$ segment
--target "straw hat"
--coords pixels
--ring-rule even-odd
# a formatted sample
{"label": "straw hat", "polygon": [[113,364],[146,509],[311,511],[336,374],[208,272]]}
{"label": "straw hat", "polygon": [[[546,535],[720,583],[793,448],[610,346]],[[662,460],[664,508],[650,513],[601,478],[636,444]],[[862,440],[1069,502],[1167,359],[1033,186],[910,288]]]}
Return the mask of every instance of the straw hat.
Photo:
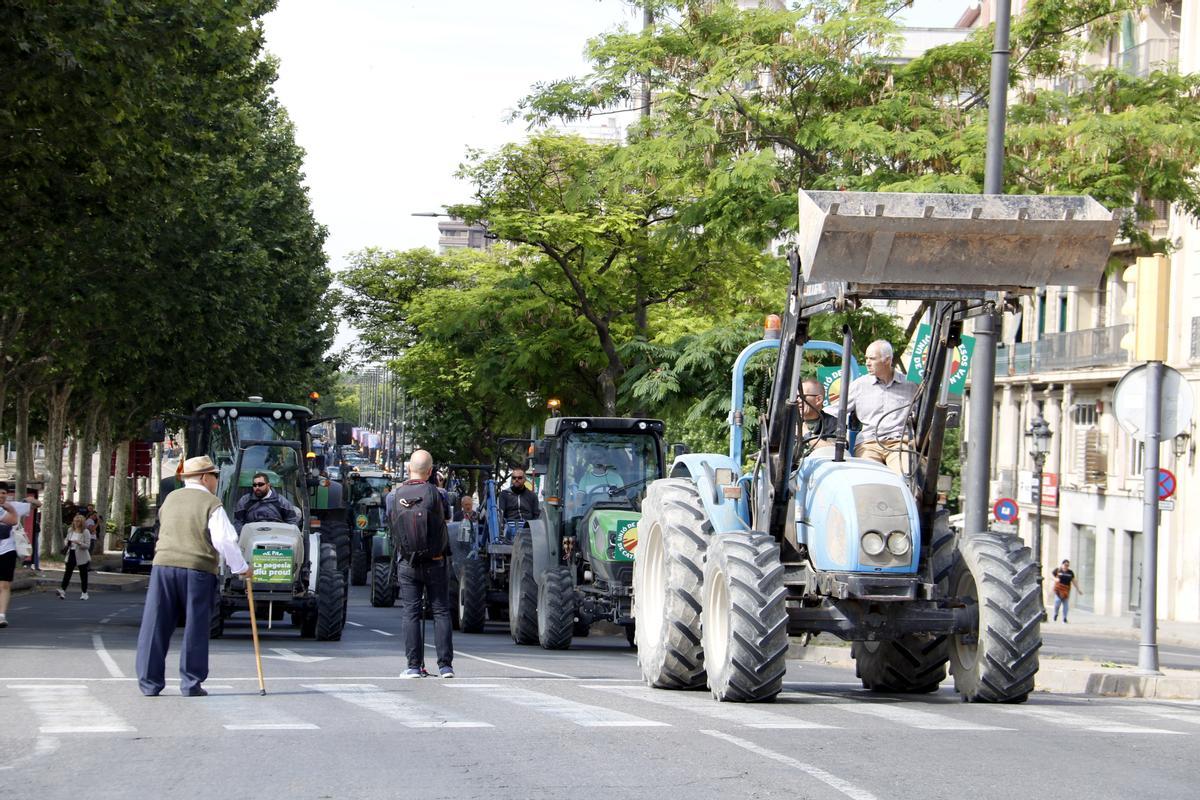
{"label": "straw hat", "polygon": [[194,477],[209,473],[217,473],[218,469],[208,456],[200,456],[188,459],[184,463],[180,474],[184,477]]}

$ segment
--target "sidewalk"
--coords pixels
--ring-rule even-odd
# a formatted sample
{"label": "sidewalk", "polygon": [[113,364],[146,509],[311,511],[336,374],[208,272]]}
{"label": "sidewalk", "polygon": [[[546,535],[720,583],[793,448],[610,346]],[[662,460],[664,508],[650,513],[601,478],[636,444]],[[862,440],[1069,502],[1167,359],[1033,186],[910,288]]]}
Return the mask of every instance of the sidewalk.
{"label": "sidewalk", "polygon": [[[1062,635],[1113,637],[1136,641],[1140,641],[1140,628],[1133,627],[1133,616],[1106,616],[1073,609],[1070,614],[1070,624],[1049,620],[1043,624],[1043,633],[1051,632]],[[1200,647],[1200,622],[1181,622],[1159,619],[1157,639],[1159,644]]]}
{"label": "sidewalk", "polygon": [[[148,574],[125,574],[113,569],[114,560],[112,552],[92,557],[97,569],[89,570],[89,591],[130,591],[146,589],[148,583]],[[14,593],[25,591],[39,591],[57,588],[61,583],[64,569],[62,562],[46,561],[40,570],[23,567],[16,568],[12,589]],[[72,578],[73,588],[77,589],[79,585],[78,572]],[[115,565],[118,570],[121,562],[120,554],[116,552]]]}

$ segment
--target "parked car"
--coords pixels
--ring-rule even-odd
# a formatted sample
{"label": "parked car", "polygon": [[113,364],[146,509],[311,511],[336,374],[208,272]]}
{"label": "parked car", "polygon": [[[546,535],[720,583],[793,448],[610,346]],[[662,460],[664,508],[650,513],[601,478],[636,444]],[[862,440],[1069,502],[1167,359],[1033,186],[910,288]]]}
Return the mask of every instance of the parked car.
{"label": "parked car", "polygon": [[155,529],[151,526],[134,526],[124,548],[122,567],[122,573],[150,572],[155,553],[156,543]]}

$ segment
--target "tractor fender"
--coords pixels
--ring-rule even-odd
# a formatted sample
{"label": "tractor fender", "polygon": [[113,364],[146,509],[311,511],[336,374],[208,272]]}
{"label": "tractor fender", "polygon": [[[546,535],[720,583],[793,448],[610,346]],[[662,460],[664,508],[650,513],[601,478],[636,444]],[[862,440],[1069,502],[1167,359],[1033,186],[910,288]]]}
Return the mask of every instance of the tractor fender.
{"label": "tractor fender", "polygon": [[539,580],[544,571],[559,566],[559,557],[560,543],[552,540],[547,528],[545,516],[529,521],[530,530],[533,549],[533,560],[534,574]]}
{"label": "tractor fender", "polygon": [[706,515],[716,533],[751,530],[747,521],[739,510],[740,504],[736,500],[725,496],[725,487],[738,487],[741,475],[739,466],[726,454],[695,453],[677,456],[668,475],[672,478],[683,478],[691,480],[698,492]]}
{"label": "tractor fender", "polygon": [[384,561],[389,556],[387,555],[385,537],[373,534],[371,544],[371,558],[372,562]]}

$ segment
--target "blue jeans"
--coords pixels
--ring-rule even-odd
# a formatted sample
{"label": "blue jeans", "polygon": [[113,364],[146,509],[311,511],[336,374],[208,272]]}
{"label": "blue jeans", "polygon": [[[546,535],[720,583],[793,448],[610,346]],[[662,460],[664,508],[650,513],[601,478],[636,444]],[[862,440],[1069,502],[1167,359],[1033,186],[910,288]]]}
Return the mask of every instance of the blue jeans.
{"label": "blue jeans", "polygon": [[427,592],[434,617],[434,638],[438,667],[450,667],[452,663],[452,627],[449,603],[449,558],[436,561],[422,562],[414,566],[404,560],[397,563],[397,574],[405,634],[407,668],[421,668],[424,663],[423,597]]}
{"label": "blue jeans", "polygon": [[1059,611],[1061,607],[1064,622],[1067,621],[1067,617],[1069,612],[1069,596],[1065,598],[1060,596],[1056,592],[1055,596],[1054,613],[1054,619],[1058,618]]}

